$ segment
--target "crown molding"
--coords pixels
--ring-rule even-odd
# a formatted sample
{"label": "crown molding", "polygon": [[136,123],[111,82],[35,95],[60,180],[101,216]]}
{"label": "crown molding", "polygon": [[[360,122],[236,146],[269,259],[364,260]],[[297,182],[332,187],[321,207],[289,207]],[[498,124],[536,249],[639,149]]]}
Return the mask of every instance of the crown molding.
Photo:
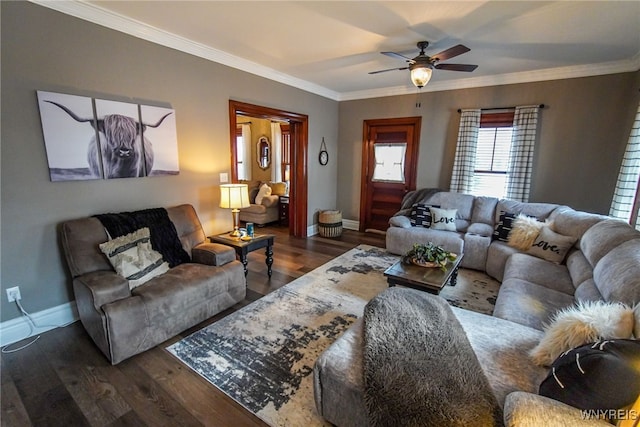
{"label": "crown molding", "polygon": [[[297,78],[262,65],[168,32],[134,19],[117,14],[92,4],[74,0],[63,1],[51,0],[28,0],[33,3],[142,39],[265,78],[337,101],[344,101],[402,95],[415,95],[417,88],[407,85],[341,93],[308,81]],[[632,59],[603,63],[561,67],[538,70],[469,78],[438,82],[431,82],[419,92],[429,92],[535,82],[602,75],[636,71],[640,69],[640,51]]]}

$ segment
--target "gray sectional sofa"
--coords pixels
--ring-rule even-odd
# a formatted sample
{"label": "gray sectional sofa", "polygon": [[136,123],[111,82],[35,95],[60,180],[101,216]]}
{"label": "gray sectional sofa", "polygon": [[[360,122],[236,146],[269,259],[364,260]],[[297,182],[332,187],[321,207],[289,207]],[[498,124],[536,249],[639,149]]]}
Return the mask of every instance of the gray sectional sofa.
{"label": "gray sectional sofa", "polygon": [[99,245],[109,240],[104,226],[98,218],[91,217],[67,221],[60,226],[61,241],[72,278],[75,297],[81,322],[95,343],[113,365],[134,355],[151,348],[243,300],[246,294],[246,283],[243,266],[237,259],[233,248],[219,244],[209,243],[194,209],[191,205],[181,205],[166,209],[169,219],[175,227],[180,244],[189,256],[190,261],[178,265],[137,287],[130,289],[129,282],[115,272],[107,257],[99,250]]}
{"label": "gray sectional sofa", "polygon": [[[640,303],[640,233],[624,222],[601,215],[577,211],[566,206],[543,203],[526,203],[447,192],[424,192],[426,198],[415,200],[416,193],[408,194],[405,200],[457,210],[455,232],[412,226],[408,216],[411,205],[404,205],[399,215],[392,217],[386,237],[387,251],[401,255],[415,243],[430,241],[456,253],[465,252],[462,267],[480,270],[502,282],[492,317],[453,307],[454,313],[463,327],[499,403],[503,406],[505,424],[509,426],[611,425],[603,421],[584,421],[577,409],[537,394],[539,385],[548,373],[548,369],[535,365],[527,353],[543,338],[543,327],[557,310],[571,306],[581,301],[619,301],[631,306]],[[367,420],[363,399],[362,366],[362,325],[360,320],[320,356],[314,368],[314,385],[317,410],[326,420],[338,426],[366,426]],[[575,243],[561,263],[555,263],[516,249],[506,242],[495,240],[493,234],[503,212],[535,216],[539,221],[551,220],[553,230],[559,234],[574,237]]]}

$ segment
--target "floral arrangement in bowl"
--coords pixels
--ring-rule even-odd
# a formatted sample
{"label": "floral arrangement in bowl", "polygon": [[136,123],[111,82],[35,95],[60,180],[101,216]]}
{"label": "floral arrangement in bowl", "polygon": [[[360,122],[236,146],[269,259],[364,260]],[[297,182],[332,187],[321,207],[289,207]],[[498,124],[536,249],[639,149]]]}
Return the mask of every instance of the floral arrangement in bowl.
{"label": "floral arrangement in bowl", "polygon": [[431,241],[426,244],[417,243],[402,257],[402,261],[407,264],[412,264],[425,267],[439,267],[445,271],[448,262],[453,261],[457,258],[457,254],[445,250],[440,246],[434,245]]}

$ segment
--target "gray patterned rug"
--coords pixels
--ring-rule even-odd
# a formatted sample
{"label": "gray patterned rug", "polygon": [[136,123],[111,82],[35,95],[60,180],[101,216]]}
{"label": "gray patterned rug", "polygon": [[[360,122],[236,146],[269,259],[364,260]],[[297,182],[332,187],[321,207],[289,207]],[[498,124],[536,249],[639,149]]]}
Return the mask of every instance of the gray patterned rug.
{"label": "gray patterned rug", "polygon": [[[309,427],[326,425],[315,411],[311,371],[318,356],[362,314],[366,303],[388,286],[382,272],[400,258],[379,248],[361,245],[232,314],[166,348],[173,355],[271,426],[302,426]],[[456,287],[447,286],[440,294],[453,305],[491,314],[499,284],[478,271],[460,270]]]}

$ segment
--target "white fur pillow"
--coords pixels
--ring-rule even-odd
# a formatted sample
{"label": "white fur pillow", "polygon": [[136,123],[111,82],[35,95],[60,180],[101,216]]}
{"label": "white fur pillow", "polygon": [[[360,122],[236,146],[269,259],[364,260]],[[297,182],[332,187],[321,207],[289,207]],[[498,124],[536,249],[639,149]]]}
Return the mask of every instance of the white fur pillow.
{"label": "white fur pillow", "polygon": [[539,344],[529,352],[535,364],[542,366],[549,366],[563,353],[581,345],[603,339],[626,339],[632,336],[635,320],[633,309],[621,303],[609,303],[602,301],[592,301],[581,303],[574,307],[563,309],[555,314],[552,321],[545,329],[545,334]]}
{"label": "white fur pillow", "polygon": [[269,196],[272,194],[272,189],[265,182],[259,189],[258,193],[256,196],[255,200],[255,204],[259,204],[258,205],[262,204],[262,201],[264,197]]}
{"label": "white fur pillow", "polygon": [[535,217],[531,217],[520,213],[512,223],[512,228],[508,236],[508,245],[520,250],[525,251],[530,248],[539,234],[542,227],[546,225],[550,226],[550,222],[540,222]]}

